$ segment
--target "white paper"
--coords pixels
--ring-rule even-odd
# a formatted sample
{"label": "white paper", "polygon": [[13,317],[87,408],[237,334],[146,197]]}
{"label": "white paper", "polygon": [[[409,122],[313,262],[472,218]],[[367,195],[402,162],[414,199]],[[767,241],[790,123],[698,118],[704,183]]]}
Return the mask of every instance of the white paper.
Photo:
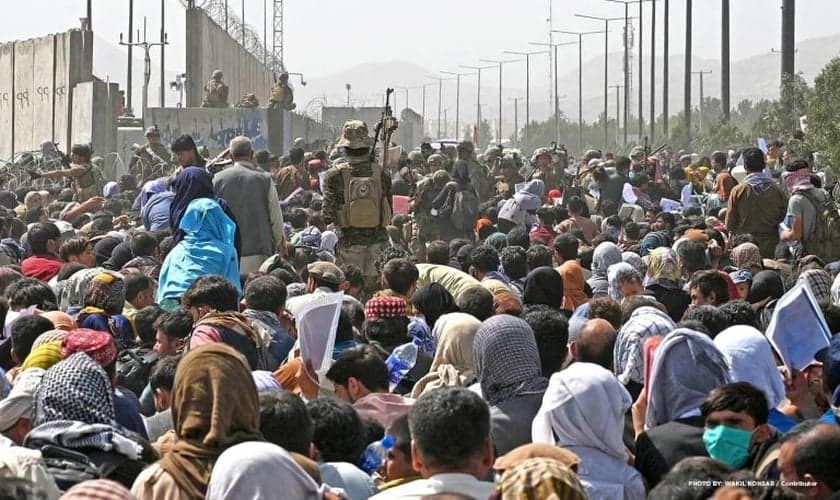
{"label": "white paper", "polygon": [[663,197],[660,200],[660,206],[664,211],[669,212],[682,212],[682,205],[677,201]]}
{"label": "white paper", "polygon": [[334,347],[336,333],[343,297],[343,292],[318,294],[301,309],[296,317],[296,323],[300,345],[300,356],[304,361],[309,360],[316,371],[326,370],[332,364],[332,352]]}
{"label": "white paper", "polygon": [[816,299],[806,282],[800,282],[779,299],[774,310],[766,335],[771,344],[787,366],[800,371],[812,362],[815,354],[821,349],[829,346],[831,334]]}

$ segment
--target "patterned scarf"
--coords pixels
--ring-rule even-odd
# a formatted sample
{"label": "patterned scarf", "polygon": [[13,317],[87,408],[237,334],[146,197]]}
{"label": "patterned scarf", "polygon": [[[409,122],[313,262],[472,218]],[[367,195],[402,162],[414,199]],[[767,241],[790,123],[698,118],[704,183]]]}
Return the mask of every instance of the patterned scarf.
{"label": "patterned scarf", "polygon": [[104,369],[85,353],[76,352],[47,370],[37,394],[35,426],[58,420],[82,422],[88,424],[98,424],[111,425],[115,418],[115,414],[109,381]]}
{"label": "patterned scarf", "polygon": [[743,182],[749,186],[755,194],[760,194],[770,188],[773,183],[773,179],[770,174],[764,171],[749,173],[745,178]]}

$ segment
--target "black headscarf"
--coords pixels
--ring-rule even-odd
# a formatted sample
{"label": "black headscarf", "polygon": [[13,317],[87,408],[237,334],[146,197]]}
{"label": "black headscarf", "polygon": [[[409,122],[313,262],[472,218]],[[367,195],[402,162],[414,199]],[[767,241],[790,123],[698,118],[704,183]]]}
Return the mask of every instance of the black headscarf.
{"label": "black headscarf", "polygon": [[753,278],[748,298],[748,302],[752,304],[760,302],[768,297],[772,300],[779,299],[784,293],[784,285],[781,277],[776,271],[764,270],[756,274]]}
{"label": "black headscarf", "polygon": [[560,274],[554,269],[544,265],[533,270],[526,276],[523,301],[525,305],[545,305],[557,309],[561,309],[564,295],[563,279]]}
{"label": "black headscarf", "polygon": [[452,295],[439,283],[434,282],[415,291],[411,298],[411,302],[418,311],[422,313],[429,328],[432,329],[435,323],[439,317],[447,313],[458,312],[458,308]]}

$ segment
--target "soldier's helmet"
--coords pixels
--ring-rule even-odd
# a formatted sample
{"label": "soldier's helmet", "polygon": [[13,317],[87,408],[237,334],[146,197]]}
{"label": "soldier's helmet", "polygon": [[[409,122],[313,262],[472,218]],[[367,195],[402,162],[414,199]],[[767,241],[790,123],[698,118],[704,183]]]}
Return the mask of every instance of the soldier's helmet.
{"label": "soldier's helmet", "polygon": [[502,159],[500,163],[500,167],[502,170],[507,169],[511,169],[515,170],[517,167],[516,161],[514,157],[510,155],[505,155]]}
{"label": "soldier's helmet", "polygon": [[502,150],[495,146],[489,146],[485,152],[485,158],[489,161],[502,156]]}
{"label": "soldier's helmet", "polygon": [[433,174],[432,179],[435,185],[441,186],[451,181],[451,177],[447,171],[443,170],[438,170]]}
{"label": "soldier's helmet", "polygon": [[419,163],[423,161],[423,154],[418,151],[412,151],[408,153],[408,157],[407,158],[409,162],[415,163]]}
{"label": "soldier's helmet", "polygon": [[212,74],[212,78],[217,81],[222,79],[223,78],[223,74],[221,70],[217,69],[215,70],[214,70]]}
{"label": "soldier's helmet", "polygon": [[156,125],[154,125],[147,128],[144,135],[148,138],[149,137],[160,137],[161,134],[160,131]]}
{"label": "soldier's helmet", "polygon": [[429,156],[426,163],[430,166],[440,166],[440,167],[444,166],[445,161],[443,155],[436,153]]}
{"label": "soldier's helmet", "polygon": [[281,74],[280,72],[279,78],[281,81],[285,81],[288,80],[289,76],[287,72],[282,72]]}
{"label": "soldier's helmet", "polygon": [[368,128],[365,122],[358,120],[350,120],[344,124],[341,136],[336,145],[338,147],[344,147],[350,149],[357,149],[370,148],[372,145],[372,140],[369,135]]}
{"label": "soldier's helmet", "polygon": [[592,149],[585,151],[584,157],[584,161],[588,163],[590,160],[595,159],[600,159],[602,155],[601,151],[593,149]]}
{"label": "soldier's helmet", "polygon": [[531,160],[532,163],[535,163],[540,156],[546,155],[551,156],[551,151],[549,148],[545,147],[540,147],[542,148],[538,148],[533,152]]}

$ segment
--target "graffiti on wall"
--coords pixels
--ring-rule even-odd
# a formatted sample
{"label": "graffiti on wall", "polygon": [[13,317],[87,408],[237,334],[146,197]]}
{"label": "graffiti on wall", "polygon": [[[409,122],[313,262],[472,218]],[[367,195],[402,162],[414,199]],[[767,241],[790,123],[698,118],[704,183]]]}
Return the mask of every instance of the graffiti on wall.
{"label": "graffiti on wall", "polygon": [[239,112],[234,116],[229,116],[227,120],[222,115],[215,118],[202,119],[198,116],[193,117],[191,125],[186,125],[182,122],[190,120],[165,120],[165,124],[159,125],[163,142],[169,145],[184,133],[191,136],[198,147],[206,146],[211,152],[218,152],[227,148],[231,139],[238,136],[245,136],[252,140],[254,150],[268,149],[268,133],[264,114],[257,112]]}

